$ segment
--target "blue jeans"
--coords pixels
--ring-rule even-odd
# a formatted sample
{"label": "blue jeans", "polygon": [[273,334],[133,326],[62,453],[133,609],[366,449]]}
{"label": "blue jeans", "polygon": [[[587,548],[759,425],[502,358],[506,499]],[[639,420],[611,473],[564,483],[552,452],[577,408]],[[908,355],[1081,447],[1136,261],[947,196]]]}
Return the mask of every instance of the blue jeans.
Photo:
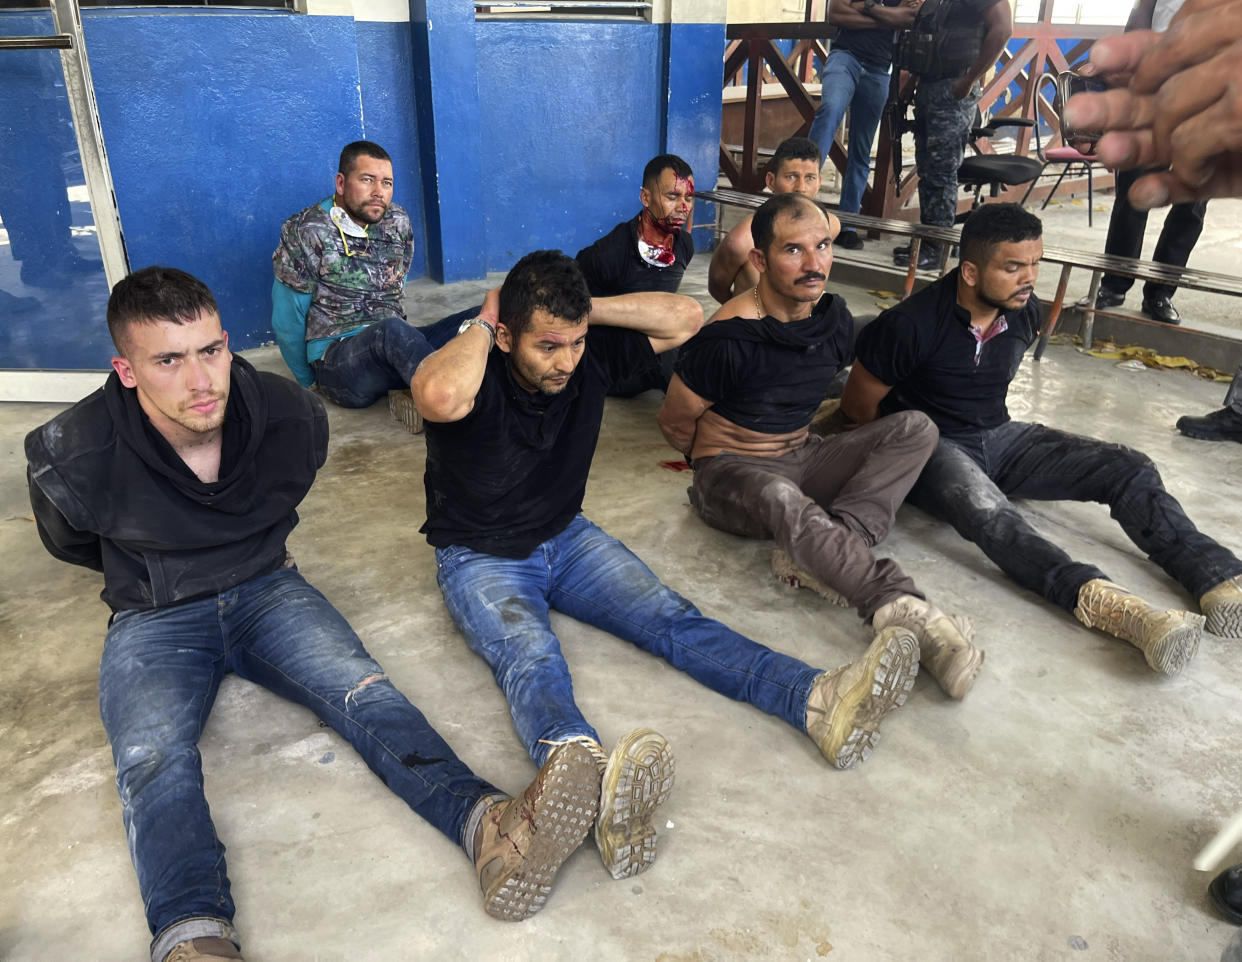
{"label": "blue jeans", "polygon": [[329,345],[321,358],[311,363],[319,391],[333,403],[346,408],[366,408],[386,396],[390,390],[408,389],[415,370],[424,358],[453,338],[463,315],[454,316],[419,329],[397,317],[390,317],[374,322],[355,334],[338,339]]}
{"label": "blue jeans", "polygon": [[1221,582],[1242,572],[1242,563],[1229,551],[1198,530],[1163,485],[1155,465],[1145,455],[1127,447],[1062,432],[1042,425],[1010,421],[997,427],[950,439],[942,438],[908,497],[909,502],[952,524],[961,535],[979,546],[1012,580],[1072,613],[1080,588],[1090,580],[1107,577],[1099,568],[1073,561],[1066,552],[1036,532],[1008,499],[1092,501],[1106,504],[1131,541],[1197,599]]}
{"label": "blue jeans", "polygon": [[890,72],[866,67],[848,50],[832,49],[821,71],[821,99],[809,132],[809,137],[818,144],[825,161],[848,107],[851,117],[847,167],[843,178],[839,207],[843,212],[858,213],[870,171],[872,146],[888,95]]}
{"label": "blue jeans", "polygon": [[691,603],[662,584],[630,550],[579,514],[561,533],[539,545],[526,559],[508,559],[456,546],[436,550],[438,581],[449,612],[471,648],[489,664],[509,703],[514,727],[532,759],[541,765],[551,747],[545,743],[578,734],[599,738],[575,705],[569,671],[548,619],[551,608],[611,633],[661,657],[706,686],[733,699],[745,701],[805,731],[807,700],[817,669],[751,641],[718,622],[704,617]]}
{"label": "blue jeans", "polygon": [[410,702],[391,684],[341,614],[293,568],[283,568],[207,598],[163,609],[118,612],[109,628],[100,667],[100,705],[103,722],[112,747],[127,839],[152,933],[154,958],[161,958],[175,942],[201,934],[196,926],[209,919],[231,923],[234,912],[222,845],[216,835],[204,795],[198,742],[224,674],[233,672],[311,710],[355,747],[373,771],[417,813],[459,845],[469,812],[481,798],[499,791],[470,772]]}

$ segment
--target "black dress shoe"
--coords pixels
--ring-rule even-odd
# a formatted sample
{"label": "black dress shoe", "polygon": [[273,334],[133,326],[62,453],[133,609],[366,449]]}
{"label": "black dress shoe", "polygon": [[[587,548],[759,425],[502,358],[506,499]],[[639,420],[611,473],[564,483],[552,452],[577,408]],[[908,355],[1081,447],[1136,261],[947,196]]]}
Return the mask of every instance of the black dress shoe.
{"label": "black dress shoe", "polygon": [[[863,248],[863,242],[857,232],[851,229],[846,228],[841,231],[835,242],[835,246],[850,250],[857,250]],[[908,258],[908,248],[907,250],[907,260]]]}
{"label": "black dress shoe", "polygon": [[[1101,287],[1097,294],[1095,305],[1095,310],[1104,310],[1124,304],[1125,294],[1113,292]],[[1087,295],[1076,302],[1075,307],[1084,308],[1088,306],[1091,298]]]}
{"label": "black dress shoe", "polygon": [[1180,314],[1173,306],[1169,298],[1164,296],[1144,299],[1141,306],[1141,312],[1153,320],[1172,325],[1180,325]]}
{"label": "black dress shoe", "polygon": [[1176,427],[1181,433],[1189,437],[1203,440],[1218,441],[1229,440],[1242,442],[1242,415],[1229,408],[1223,408],[1200,417],[1183,416],[1177,420]]}
{"label": "black dress shoe", "polygon": [[1230,921],[1237,925],[1242,925],[1242,863],[1225,870],[1215,877],[1209,886],[1209,892],[1218,909]]}
{"label": "black dress shoe", "polygon": [[[926,271],[938,270],[940,266],[940,249],[934,244],[925,242],[921,245],[918,258],[917,270]],[[893,252],[893,260],[895,265],[899,267],[908,267],[910,255],[909,246],[902,248],[895,248]]]}

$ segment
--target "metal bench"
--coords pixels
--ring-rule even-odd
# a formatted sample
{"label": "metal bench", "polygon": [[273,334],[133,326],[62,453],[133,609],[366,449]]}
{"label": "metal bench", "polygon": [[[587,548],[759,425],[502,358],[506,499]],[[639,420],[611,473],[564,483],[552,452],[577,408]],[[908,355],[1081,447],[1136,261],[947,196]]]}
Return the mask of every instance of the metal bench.
{"label": "metal bench", "polygon": [[[1089,270],[1092,274],[1086,308],[1082,308],[1084,319],[1082,337],[1085,348],[1091,348],[1095,315],[1122,316],[1111,312],[1097,311],[1094,307],[1103,274],[1110,273],[1183,288],[1242,297],[1242,278],[1188,267],[1180,268],[1155,262],[1045,245],[1043,261],[1062,266],[1056,292],[1041,333],[1033,358],[1040,360],[1059,321],[1070,276],[1074,268]],[[910,265],[906,273],[904,295],[909,296],[913,289],[919,246],[923,239],[941,242],[941,258],[937,276],[947,271],[948,248],[959,240],[960,229],[936,227],[906,221],[840,212],[822,203],[824,209],[836,215],[842,223],[856,229],[905,236],[911,239]],[[756,210],[769,196],[725,189],[699,191],[695,198],[719,204]],[[1164,327],[1160,322],[1126,316],[1127,319]]]}

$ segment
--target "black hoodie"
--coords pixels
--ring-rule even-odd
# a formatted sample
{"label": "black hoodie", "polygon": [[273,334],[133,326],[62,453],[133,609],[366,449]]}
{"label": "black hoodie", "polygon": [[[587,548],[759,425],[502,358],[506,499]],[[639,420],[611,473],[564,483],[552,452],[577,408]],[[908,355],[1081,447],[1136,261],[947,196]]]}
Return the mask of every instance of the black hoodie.
{"label": "black hoodie", "polygon": [[326,458],[328,426],[320,399],[285,378],[256,371],[248,362],[234,355],[218,482],[200,482],[150,423],[133,389],[124,387],[115,373],[95,392],[25,437],[30,495],[39,532],[46,548],[57,558],[104,572],[102,597],[113,610],[144,610],[181,604],[223,591],[283,565],[286,538],[298,521],[296,510]]}

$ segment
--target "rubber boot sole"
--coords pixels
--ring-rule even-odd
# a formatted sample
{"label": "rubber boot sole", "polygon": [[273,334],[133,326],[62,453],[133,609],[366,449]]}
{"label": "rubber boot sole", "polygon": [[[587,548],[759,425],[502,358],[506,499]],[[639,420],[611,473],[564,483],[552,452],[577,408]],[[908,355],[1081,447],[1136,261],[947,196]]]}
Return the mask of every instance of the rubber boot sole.
{"label": "rubber boot sole", "polygon": [[596,820],[595,838],[604,865],[615,880],[638,875],[651,867],[656,856],[657,835],[653,823],[654,810],[670,796],[675,776],[675,759],[665,737],[647,727],[629,733],[613,749],[602,777],[599,814]]}

